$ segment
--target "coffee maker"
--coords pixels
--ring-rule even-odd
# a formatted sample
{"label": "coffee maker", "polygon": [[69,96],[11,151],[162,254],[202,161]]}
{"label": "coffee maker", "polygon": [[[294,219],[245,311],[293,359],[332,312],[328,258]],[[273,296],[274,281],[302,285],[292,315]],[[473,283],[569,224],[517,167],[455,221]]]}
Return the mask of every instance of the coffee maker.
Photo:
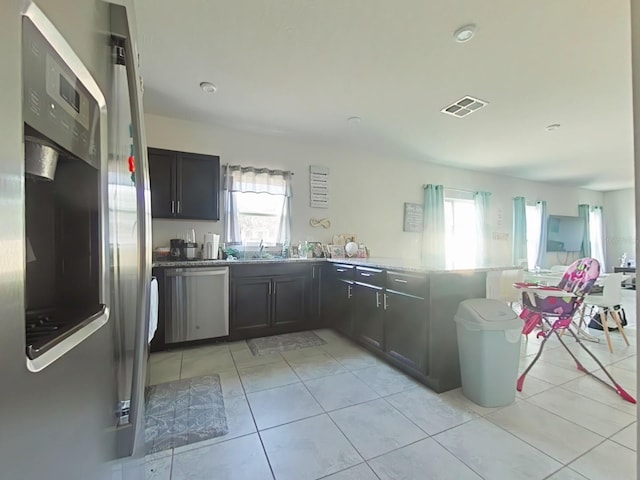
{"label": "coffee maker", "polygon": [[184,239],[170,239],[170,253],[169,255],[171,260],[184,260],[183,253],[183,249]]}

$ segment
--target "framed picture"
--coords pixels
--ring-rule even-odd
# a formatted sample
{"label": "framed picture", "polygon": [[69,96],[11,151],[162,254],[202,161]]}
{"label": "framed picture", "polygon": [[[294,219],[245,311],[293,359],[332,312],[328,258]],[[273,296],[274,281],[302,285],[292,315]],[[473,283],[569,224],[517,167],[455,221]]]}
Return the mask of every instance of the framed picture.
{"label": "framed picture", "polygon": [[356,255],[357,258],[367,258],[369,257],[369,253],[367,248],[364,244],[360,244]]}
{"label": "framed picture", "polygon": [[344,245],[340,245],[330,244],[332,245],[328,245],[328,250],[331,258],[344,258],[345,254]]}
{"label": "framed picture", "polygon": [[307,242],[308,247],[309,246],[312,258],[324,258],[325,254],[323,250],[323,247],[321,242]]}
{"label": "framed picture", "polygon": [[408,232],[418,232],[418,233],[423,231],[423,207],[421,204],[413,203],[404,203],[404,210],[403,231]]}
{"label": "framed picture", "polygon": [[339,235],[334,235],[332,241],[333,239],[332,244],[335,245],[346,245],[346,243],[353,242],[358,243],[357,240],[357,235],[355,234],[341,234]]}
{"label": "framed picture", "polygon": [[298,245],[291,245],[289,248],[289,258],[299,258],[299,249]]}

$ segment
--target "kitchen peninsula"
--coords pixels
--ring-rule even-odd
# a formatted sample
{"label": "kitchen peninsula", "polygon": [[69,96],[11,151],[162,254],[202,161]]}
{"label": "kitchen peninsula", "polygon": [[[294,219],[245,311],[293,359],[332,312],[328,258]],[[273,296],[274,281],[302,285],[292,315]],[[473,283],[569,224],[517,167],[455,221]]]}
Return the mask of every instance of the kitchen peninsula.
{"label": "kitchen peninsula", "polygon": [[460,386],[459,364],[454,316],[461,301],[470,298],[485,298],[487,273],[519,267],[490,267],[467,269],[431,269],[407,260],[383,258],[326,259],[275,259],[217,260],[154,263],[154,272],[160,284],[159,327],[151,348],[156,351],[179,346],[165,342],[165,324],[172,313],[170,284],[166,280],[166,272],[172,268],[191,269],[218,267],[229,267],[229,334],[227,338],[206,339],[201,341],[230,341],[318,328],[333,328],[394,366],[417,379],[437,392],[443,392]]}

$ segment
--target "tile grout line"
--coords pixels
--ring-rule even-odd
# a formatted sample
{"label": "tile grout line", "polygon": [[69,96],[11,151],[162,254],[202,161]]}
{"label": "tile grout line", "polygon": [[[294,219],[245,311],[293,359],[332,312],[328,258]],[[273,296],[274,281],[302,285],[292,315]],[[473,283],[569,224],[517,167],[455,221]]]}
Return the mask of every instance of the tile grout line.
{"label": "tile grout line", "polygon": [[[611,408],[615,408],[616,412],[629,416],[633,417],[633,415],[613,407],[609,404],[604,403],[586,396],[580,393],[566,388],[562,385],[555,387],[563,390],[568,393],[576,395],[585,399]],[[529,402],[529,403],[558,416],[569,422],[574,424],[600,436],[606,438],[610,438],[604,435],[600,432],[597,432],[591,429],[579,424],[574,421],[570,419],[566,418],[555,411],[550,410],[548,407]],[[555,389],[552,388],[526,398],[521,400],[527,401],[540,395],[550,392]],[[632,422],[622,427],[624,428],[628,427]]]}
{"label": "tile grout line", "polygon": [[234,355],[230,352],[231,356],[244,392],[245,392],[244,397],[250,412],[253,422],[255,428],[255,432],[258,436],[261,446],[271,474],[273,479],[275,480],[276,478],[271,461],[267,453],[262,437],[258,428],[254,413],[248,398],[246,390],[244,384],[240,375],[238,367]]}
{"label": "tile grout line", "polygon": [[[511,432],[506,429],[487,416],[483,417],[493,425],[499,428],[519,440],[550,458],[563,466],[562,469],[572,463],[583,455],[597,446],[598,446],[608,439],[602,435],[564,418],[548,410],[547,411],[552,414],[558,416],[564,420],[588,431],[601,438],[595,446],[580,454],[568,463],[565,462],[541,450],[537,447],[526,440]],[[542,408],[534,404],[530,404],[535,407]],[[526,399],[522,400],[526,402]]]}
{"label": "tile grout line", "polygon": [[[308,392],[324,413],[321,413],[282,424],[273,426],[263,430],[264,431],[317,416],[326,415],[330,418],[332,422],[340,432],[347,440],[364,461],[364,463],[373,471],[374,475],[379,478],[378,476],[368,463],[370,461],[408,446],[421,441],[427,438],[435,439],[436,443],[452,454],[455,458],[473,471],[475,471],[461,459],[451,452],[435,438],[435,436],[475,420],[474,418],[458,425],[454,426],[432,435],[425,431],[414,422],[406,415],[389,402],[388,398],[392,396],[407,392],[412,389],[403,390],[385,395],[379,395],[378,392],[372,389],[379,397],[386,400],[386,404],[390,405],[393,409],[397,411],[411,423],[426,434],[427,436],[424,438],[408,444],[367,460],[362,457],[362,455],[331,417],[330,413],[353,406],[360,405],[364,403],[370,402],[377,399],[373,399],[361,402],[332,410],[327,410],[322,406],[318,400],[309,389],[305,382],[346,373],[350,373],[357,378],[359,378],[354,372],[354,370],[349,369],[330,353],[324,350],[324,353],[330,358],[338,362],[346,371],[333,373],[330,374],[303,380],[293,367],[289,360],[287,359],[280,353],[279,354],[284,362],[294,373],[294,374],[304,386]],[[587,428],[571,420],[565,418],[560,415],[561,418],[577,426],[591,431],[603,439],[596,445],[578,456],[566,464],[563,462],[543,452],[516,435],[506,430],[492,420],[489,416],[493,413],[500,410],[495,410],[484,414],[479,414],[474,411],[473,413],[479,416],[476,418],[486,418],[490,423],[534,449],[539,451],[544,455],[561,464],[562,466],[559,470],[551,474],[552,476],[559,471],[565,468],[569,468],[573,464],[579,459],[591,452],[608,440],[609,440],[615,444],[623,447],[631,452],[635,453],[634,450],[612,439],[612,437],[624,430],[634,423],[633,422],[620,428],[620,429],[608,436],[604,436],[600,433]],[[545,410],[557,416],[557,413],[539,405],[532,404],[528,400],[542,394],[555,391],[559,388],[589,400],[611,407],[611,405],[574,391],[566,387],[566,385],[576,380],[584,378],[587,375],[582,375],[564,382],[558,385],[552,384],[551,387],[543,391],[527,397],[518,399]],[[272,475],[275,479],[275,475],[261,437],[254,414],[248,399],[246,389],[239,372],[238,366],[231,350],[229,350],[234,366],[238,378],[243,389],[245,400],[247,403],[255,428],[255,433],[258,433],[264,453],[270,468]],[[184,367],[184,352],[180,352],[180,370],[179,377],[181,380]],[[605,366],[606,369],[618,363],[629,359],[637,354],[632,354],[627,357],[621,358],[614,362]],[[175,452],[172,448],[172,453],[166,456],[171,456],[171,476],[173,476],[173,470],[175,463]],[[354,467],[361,464],[356,464],[339,471],[340,472]],[[549,383],[544,379],[533,376],[538,380]],[[357,370],[373,367],[374,365],[365,366]],[[254,432],[236,437],[237,438],[253,434]],[[270,389],[263,389],[252,393],[269,390]],[[624,411],[616,409],[616,411],[623,413],[628,413]],[[287,385],[275,387],[269,388],[279,388]],[[568,368],[561,366],[556,366],[559,368]],[[335,472],[328,475],[332,475],[339,472]],[[332,342],[324,340],[329,344]],[[551,363],[552,367],[557,365]],[[557,348],[562,348],[562,346],[557,346]],[[219,443],[223,443],[229,440],[227,440]]]}
{"label": "tile grout line", "polygon": [[[364,462],[377,478],[380,479],[374,469],[369,465],[369,461],[379,457],[396,451],[413,444],[424,440],[430,438],[430,434],[426,432],[407,417],[386,400],[386,396],[381,395],[356,375],[349,371],[353,375],[357,378],[373,392],[379,397],[332,410],[327,410],[323,407],[304,382],[302,382],[311,395],[324,411],[324,412],[340,432],[362,458]],[[382,400],[393,409],[395,410],[404,417],[412,424],[426,435],[426,437],[420,439],[392,450],[383,454],[367,459],[363,455],[352,442],[331,416],[330,413],[336,412],[345,409],[355,406],[375,401]],[[353,465],[337,472],[335,472],[320,478],[325,478],[331,475],[347,470],[358,465]],[[407,389],[387,395],[390,396],[405,392],[412,389]]]}
{"label": "tile grout line", "polygon": [[[366,460],[362,454],[355,446],[344,432],[340,428],[328,412],[324,408],[313,394],[309,389],[307,385],[301,379],[301,383],[321,409],[323,410],[323,413],[316,416],[324,415],[328,418],[330,422],[334,425],[351,446],[354,450],[366,464]],[[348,467],[339,471],[330,473],[329,475],[334,475],[332,474],[338,473],[356,465],[352,465]],[[327,352],[328,355],[332,356]],[[284,360],[288,363],[286,359]]]}

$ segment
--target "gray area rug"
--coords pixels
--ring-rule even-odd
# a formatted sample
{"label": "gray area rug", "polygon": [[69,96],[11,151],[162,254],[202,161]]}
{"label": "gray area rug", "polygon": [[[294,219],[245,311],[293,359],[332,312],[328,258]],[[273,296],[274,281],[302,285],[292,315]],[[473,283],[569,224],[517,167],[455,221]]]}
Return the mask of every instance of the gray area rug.
{"label": "gray area rug", "polygon": [[148,454],[217,437],[228,433],[228,429],[219,375],[214,374],[170,382],[151,386],[146,389],[145,394],[146,405],[145,418],[145,433],[146,453]]}
{"label": "gray area rug", "polygon": [[278,352],[301,349],[321,345],[327,343],[313,332],[305,331],[307,332],[298,332],[279,335],[253,339],[247,340],[247,344],[254,356],[262,355],[266,355]]}

